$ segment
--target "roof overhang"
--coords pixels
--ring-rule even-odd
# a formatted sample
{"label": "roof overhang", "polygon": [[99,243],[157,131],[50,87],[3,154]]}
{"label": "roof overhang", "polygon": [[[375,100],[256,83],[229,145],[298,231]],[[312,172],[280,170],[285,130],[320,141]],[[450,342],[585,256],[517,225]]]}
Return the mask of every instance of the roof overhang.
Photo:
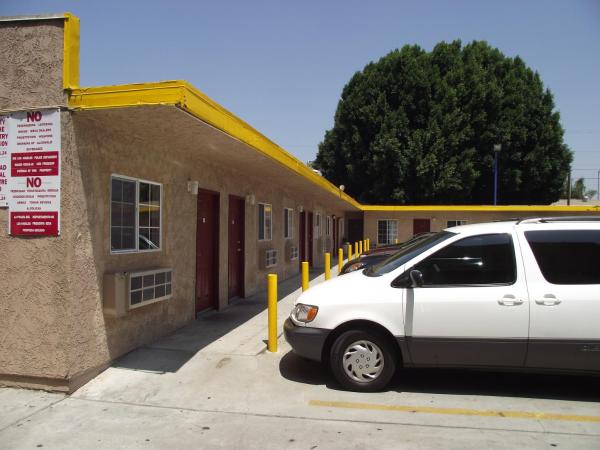
{"label": "roof overhang", "polygon": [[254,150],[307,180],[318,187],[341,199],[353,209],[361,210],[361,205],[354,199],[300,161],[239,118],[208,97],[185,81],[176,80],[151,83],[146,83],[99,87],[79,88],[71,90],[69,97],[69,107],[78,110],[102,109],[132,107],[146,105],[165,105],[178,107],[200,120],[253,148]]}

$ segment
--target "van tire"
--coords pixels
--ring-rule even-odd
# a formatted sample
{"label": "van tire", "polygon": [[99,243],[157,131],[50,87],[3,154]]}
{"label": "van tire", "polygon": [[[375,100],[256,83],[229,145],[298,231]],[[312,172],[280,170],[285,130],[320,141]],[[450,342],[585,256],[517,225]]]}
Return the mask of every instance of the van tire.
{"label": "van tire", "polygon": [[361,392],[374,392],[383,389],[389,382],[395,373],[396,369],[396,352],[387,338],[372,330],[355,329],[344,332],[333,343],[330,354],[330,367],[337,381],[346,389]]}

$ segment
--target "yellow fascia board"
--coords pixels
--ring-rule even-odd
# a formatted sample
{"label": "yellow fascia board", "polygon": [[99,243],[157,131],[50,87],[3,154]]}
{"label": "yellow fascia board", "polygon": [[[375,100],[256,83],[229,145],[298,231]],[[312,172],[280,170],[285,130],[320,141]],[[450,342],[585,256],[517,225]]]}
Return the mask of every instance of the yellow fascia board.
{"label": "yellow fascia board", "polygon": [[115,108],[148,105],[165,105],[182,106],[185,96],[184,92],[185,88],[180,81],[164,81],[153,83],[143,83],[96,87],[78,88],[72,90],[69,96],[69,107],[76,109],[98,109]]}
{"label": "yellow fascia board", "polygon": [[175,80],[170,81],[72,89],[69,96],[69,107],[76,109],[101,109],[127,107],[146,105],[167,105],[176,106],[234,138],[248,145],[257,151],[348,203],[358,210],[369,212],[410,212],[431,211],[482,212],[600,212],[600,206],[505,205],[499,206],[483,205],[362,205],[293,156],[249,125],[185,81]]}
{"label": "yellow fascia board", "polygon": [[402,212],[435,211],[476,212],[572,212],[600,212],[600,206],[591,205],[587,206],[545,205],[504,205],[500,206],[488,205],[410,205],[403,206],[383,205],[361,205],[362,210],[366,212]]}
{"label": "yellow fascia board", "polygon": [[145,105],[173,105],[181,108],[192,115],[251,147],[257,151],[360,210],[362,205],[279,146],[242,120],[185,81],[177,80],[171,81],[73,89],[69,98],[69,107],[76,109],[95,109],[125,107]]}
{"label": "yellow fascia board", "polygon": [[79,70],[80,64],[79,60],[80,50],[80,22],[78,17],[68,12],[64,14],[63,61],[63,88],[69,90],[79,87]]}

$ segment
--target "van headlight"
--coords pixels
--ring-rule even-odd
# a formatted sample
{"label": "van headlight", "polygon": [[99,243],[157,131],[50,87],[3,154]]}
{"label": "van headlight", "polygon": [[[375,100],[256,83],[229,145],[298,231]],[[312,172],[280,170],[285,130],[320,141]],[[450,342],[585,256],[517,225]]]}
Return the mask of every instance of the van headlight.
{"label": "van headlight", "polygon": [[292,311],[292,318],[297,321],[304,323],[308,323],[314,320],[318,312],[318,306],[307,305],[299,303],[294,308]]}

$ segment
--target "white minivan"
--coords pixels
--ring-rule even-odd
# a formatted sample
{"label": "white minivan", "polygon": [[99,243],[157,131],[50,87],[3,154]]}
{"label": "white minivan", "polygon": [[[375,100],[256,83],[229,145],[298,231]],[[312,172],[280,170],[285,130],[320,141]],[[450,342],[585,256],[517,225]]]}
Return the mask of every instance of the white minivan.
{"label": "white minivan", "polygon": [[402,250],[378,265],[327,281],[304,292],[297,300],[284,328],[285,336],[295,353],[307,358],[328,363],[337,380],[346,388],[359,391],[374,391],[384,388],[399,367],[460,367],[465,368],[600,373],[600,217],[559,217],[476,224],[449,228]]}

